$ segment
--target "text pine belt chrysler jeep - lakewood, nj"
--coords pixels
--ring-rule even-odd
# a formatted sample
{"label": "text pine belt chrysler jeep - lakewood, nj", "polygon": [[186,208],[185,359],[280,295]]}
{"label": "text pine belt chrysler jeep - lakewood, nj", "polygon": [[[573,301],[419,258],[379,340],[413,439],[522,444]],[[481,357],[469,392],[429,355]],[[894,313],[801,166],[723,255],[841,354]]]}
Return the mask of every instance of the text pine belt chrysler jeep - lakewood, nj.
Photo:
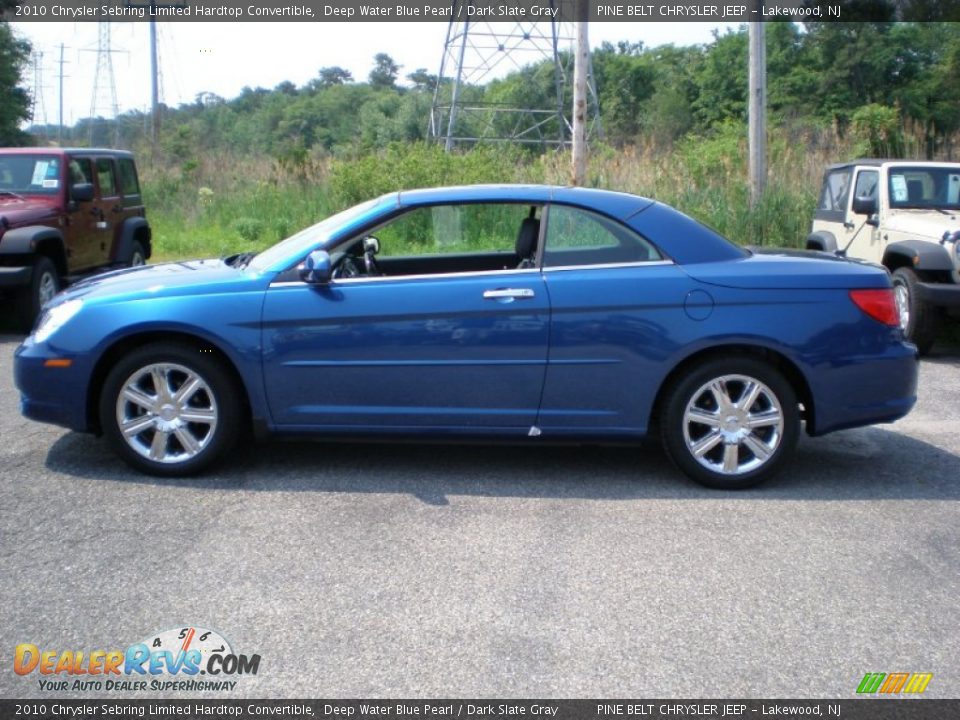
{"label": "text pine belt chrysler jeep - lakewood, nj", "polygon": [[42,305],[51,299],[66,282],[77,276],[112,267],[142,265],[151,255],[151,234],[146,220],[133,156],[127,152],[101,149],[25,148],[0,148],[0,311],[5,316],[13,314],[22,329],[29,330]]}
{"label": "text pine belt chrysler jeep - lakewood, nj", "polygon": [[894,161],[866,159],[830,166],[826,171],[807,248],[834,253],[882,264],[892,275],[900,323],[906,335],[924,354],[931,348],[944,318],[960,313],[960,164],[916,161]]}

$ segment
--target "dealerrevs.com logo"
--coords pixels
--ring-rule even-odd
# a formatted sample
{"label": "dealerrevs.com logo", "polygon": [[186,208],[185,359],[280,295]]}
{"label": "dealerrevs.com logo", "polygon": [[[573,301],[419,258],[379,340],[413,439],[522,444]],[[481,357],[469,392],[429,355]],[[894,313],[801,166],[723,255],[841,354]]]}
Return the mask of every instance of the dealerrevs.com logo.
{"label": "dealerrevs.com logo", "polygon": [[156,633],[122,650],[74,650],[42,649],[33,643],[23,643],[15,646],[13,671],[20,676],[36,675],[40,690],[53,692],[68,691],[99,691],[122,692],[179,690],[184,691],[228,691],[234,689],[238,681],[233,677],[257,675],[262,656],[235,653],[230,643],[216,631],[198,627],[183,627]]}

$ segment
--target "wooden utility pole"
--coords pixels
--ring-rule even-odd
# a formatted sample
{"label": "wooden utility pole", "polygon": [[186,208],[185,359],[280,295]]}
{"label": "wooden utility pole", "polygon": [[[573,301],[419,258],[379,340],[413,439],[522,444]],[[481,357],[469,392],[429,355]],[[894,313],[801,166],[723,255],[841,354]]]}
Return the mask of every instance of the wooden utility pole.
{"label": "wooden utility pole", "polygon": [[62,147],[63,141],[64,119],[64,44],[61,42],[59,57],[59,108],[57,144]]}
{"label": "wooden utility pole", "polygon": [[574,76],[572,146],[571,184],[575,186],[583,185],[586,178],[586,126],[587,104],[587,76],[589,65],[589,52],[587,10],[588,6],[585,0],[577,0],[576,42]]}
{"label": "wooden utility pole", "polygon": [[[156,20],[151,20],[149,24],[150,36],[151,80],[151,139],[153,148],[155,151],[158,142],[160,127],[159,88],[158,74],[159,76],[157,43]],[[155,2],[150,2],[151,13],[156,6]]]}
{"label": "wooden utility pole", "polygon": [[766,82],[765,36],[764,23],[752,21],[749,25],[749,104],[748,111],[749,133],[749,176],[751,209],[760,202],[764,192],[766,180]]}

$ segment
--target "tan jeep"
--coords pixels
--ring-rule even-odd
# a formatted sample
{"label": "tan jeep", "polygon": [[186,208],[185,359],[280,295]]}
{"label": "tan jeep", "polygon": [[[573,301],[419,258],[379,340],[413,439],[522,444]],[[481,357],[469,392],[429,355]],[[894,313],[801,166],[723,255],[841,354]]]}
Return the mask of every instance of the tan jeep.
{"label": "tan jeep", "polygon": [[960,313],[960,164],[919,161],[863,159],[830,166],[825,173],[811,233],[805,247],[882,264],[891,273],[902,327],[907,337],[925,354],[935,341],[943,319]]}

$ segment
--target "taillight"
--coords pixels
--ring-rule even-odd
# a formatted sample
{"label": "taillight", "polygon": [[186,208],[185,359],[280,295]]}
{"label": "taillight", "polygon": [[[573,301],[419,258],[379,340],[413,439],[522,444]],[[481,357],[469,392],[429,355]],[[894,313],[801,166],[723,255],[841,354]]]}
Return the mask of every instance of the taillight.
{"label": "taillight", "polygon": [[852,301],[865,313],[872,318],[886,325],[893,326],[899,326],[900,322],[892,288],[885,289],[865,289],[851,290],[849,294]]}

